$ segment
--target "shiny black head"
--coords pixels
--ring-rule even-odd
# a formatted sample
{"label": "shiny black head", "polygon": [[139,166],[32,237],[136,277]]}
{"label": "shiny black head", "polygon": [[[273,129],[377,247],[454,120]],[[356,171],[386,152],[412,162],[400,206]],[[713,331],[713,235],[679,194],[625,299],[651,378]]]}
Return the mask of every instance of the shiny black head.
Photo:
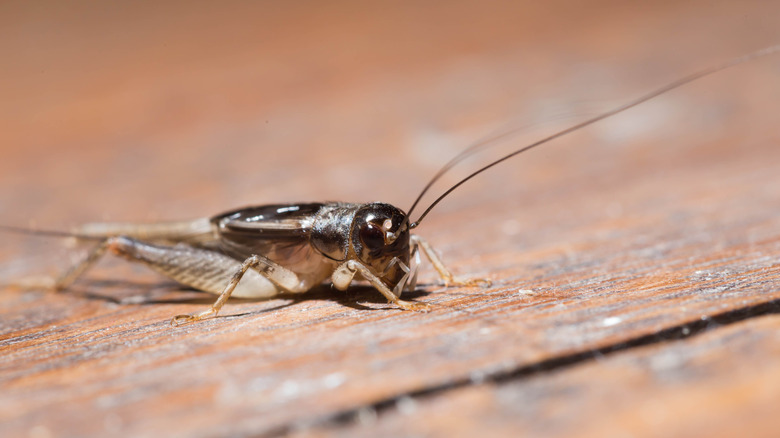
{"label": "shiny black head", "polygon": [[406,273],[395,264],[386,272],[388,266],[395,257],[406,266],[409,266],[410,252],[410,234],[406,215],[400,210],[392,205],[380,203],[364,204],[356,213],[352,222],[351,233],[351,248],[358,260],[371,268],[374,273],[382,278],[388,286],[394,287]]}

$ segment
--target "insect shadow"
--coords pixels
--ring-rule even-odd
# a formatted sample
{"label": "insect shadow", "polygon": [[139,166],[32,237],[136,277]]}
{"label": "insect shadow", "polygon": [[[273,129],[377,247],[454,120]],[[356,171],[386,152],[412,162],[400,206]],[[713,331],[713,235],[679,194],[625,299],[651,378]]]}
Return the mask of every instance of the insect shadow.
{"label": "insect shadow", "polygon": [[[178,283],[165,281],[152,283],[120,279],[82,279],[79,285],[70,288],[67,293],[84,299],[104,301],[119,305],[152,305],[169,304],[174,305],[189,304],[196,305],[211,304],[213,299],[208,293],[184,286]],[[240,314],[225,314],[225,318],[274,311],[305,302],[316,301],[329,301],[358,310],[394,310],[393,308],[364,306],[360,303],[381,304],[385,302],[381,296],[377,296],[373,287],[366,285],[353,285],[346,293],[334,295],[332,285],[323,284],[313,288],[304,294],[283,294],[270,298],[234,298],[236,303],[243,302],[257,303],[277,299],[284,299],[288,303],[254,312],[248,312]],[[423,297],[432,293],[421,289],[405,292],[412,299]],[[434,283],[422,283],[417,285],[426,289],[435,285]],[[121,294],[114,293],[115,290],[122,290]]]}

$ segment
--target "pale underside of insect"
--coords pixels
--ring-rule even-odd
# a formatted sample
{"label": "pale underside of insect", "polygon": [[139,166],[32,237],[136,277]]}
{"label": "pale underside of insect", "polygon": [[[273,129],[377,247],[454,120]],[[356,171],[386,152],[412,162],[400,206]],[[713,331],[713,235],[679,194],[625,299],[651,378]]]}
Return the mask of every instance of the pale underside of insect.
{"label": "pale underside of insect", "polygon": [[499,141],[505,141],[520,130],[514,129],[475,144],[452,159],[430,180],[407,213],[386,203],[355,204],[334,202],[268,205],[245,208],[206,218],[189,221],[151,224],[122,224],[100,223],[85,225],[69,232],[44,231],[2,226],[7,231],[70,237],[97,242],[86,258],[50,284],[53,289],[65,289],[107,252],[144,264],[164,275],[192,288],[220,295],[211,307],[197,314],[175,316],[172,323],[195,321],[216,315],[230,296],[249,298],[270,298],[286,293],[303,293],[328,280],[339,290],[346,290],[353,280],[366,280],[390,302],[402,309],[424,311],[431,309],[427,303],[405,301],[400,298],[404,290],[414,290],[420,253],[426,256],[446,284],[473,285],[488,282],[484,280],[459,281],[455,279],[426,241],[411,232],[440,201],[471,178],[516,155],[624,111],[681,86],[729,67],[780,51],[780,44],[734,59],[675,81],[621,106],[551,135],[502,157],[475,171],[445,191],[412,223],[410,215],[423,196],[440,177],[462,160]]}

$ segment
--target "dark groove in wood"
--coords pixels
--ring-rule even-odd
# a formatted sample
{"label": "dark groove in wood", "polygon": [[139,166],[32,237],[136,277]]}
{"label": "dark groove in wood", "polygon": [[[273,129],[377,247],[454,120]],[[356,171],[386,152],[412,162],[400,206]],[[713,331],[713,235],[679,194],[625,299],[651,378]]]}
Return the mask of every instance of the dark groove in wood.
{"label": "dark groove in wood", "polygon": [[780,299],[728,311],[701,319],[688,322],[664,329],[658,332],[641,336],[622,342],[595,349],[555,357],[539,362],[522,366],[512,370],[493,372],[486,372],[482,378],[465,377],[442,384],[403,393],[362,406],[342,411],[306,424],[299,422],[287,424],[258,435],[260,437],[270,437],[283,436],[301,428],[318,427],[339,427],[356,421],[363,411],[372,411],[379,415],[395,408],[400,400],[407,398],[422,398],[439,396],[448,391],[459,389],[475,384],[490,383],[500,384],[528,378],[544,373],[557,371],[631,349],[687,339],[721,327],[770,314],[780,314]]}

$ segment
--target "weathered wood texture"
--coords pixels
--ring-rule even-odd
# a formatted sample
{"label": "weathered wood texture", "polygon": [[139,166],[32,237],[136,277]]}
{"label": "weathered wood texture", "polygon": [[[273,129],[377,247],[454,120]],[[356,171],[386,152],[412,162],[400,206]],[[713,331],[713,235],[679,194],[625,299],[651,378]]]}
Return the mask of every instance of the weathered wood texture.
{"label": "weathered wood texture", "polygon": [[629,350],[609,357],[595,356],[556,371],[550,367],[530,371],[524,376],[510,376],[488,384],[474,384],[419,398],[407,397],[382,407],[379,413],[367,411],[355,421],[297,433],[303,436],[432,436],[448,429],[453,436],[474,437],[487,431],[506,436],[614,437],[621,436],[777,436],[777,423],[766,420],[775,415],[780,384],[777,371],[780,361],[780,317],[773,315],[725,326],[685,340]]}
{"label": "weathered wood texture", "polygon": [[[0,303],[0,436],[160,436],[393,434],[447,435],[499,434],[618,435],[772,435],[778,426],[777,321],[780,298],[780,152],[777,126],[780,60],[775,56],[724,72],[506,164],[473,181],[441,205],[419,229],[458,274],[494,280],[492,288],[442,288],[429,270],[415,299],[436,305],[430,314],[398,311],[367,286],[340,293],[325,286],[294,299],[229,302],[219,318],[172,329],[170,316],[204,309],[214,297],[182,290],[139,267],[108,259],[65,294],[4,289]],[[472,141],[506,127],[528,126],[521,136],[485,155],[493,156],[619,103],[686,73],[779,41],[780,6],[771,2],[560,2],[455,3],[442,5],[337,3],[165,3],[91,6],[4,4],[0,15],[0,43],[5,64],[0,103],[0,216],[3,223],[61,229],[86,221],[178,219],[210,215],[245,204],[338,199],[354,201],[384,200],[404,208],[442,163]],[[0,250],[2,280],[64,268],[76,251],[53,239],[3,235]]]}

